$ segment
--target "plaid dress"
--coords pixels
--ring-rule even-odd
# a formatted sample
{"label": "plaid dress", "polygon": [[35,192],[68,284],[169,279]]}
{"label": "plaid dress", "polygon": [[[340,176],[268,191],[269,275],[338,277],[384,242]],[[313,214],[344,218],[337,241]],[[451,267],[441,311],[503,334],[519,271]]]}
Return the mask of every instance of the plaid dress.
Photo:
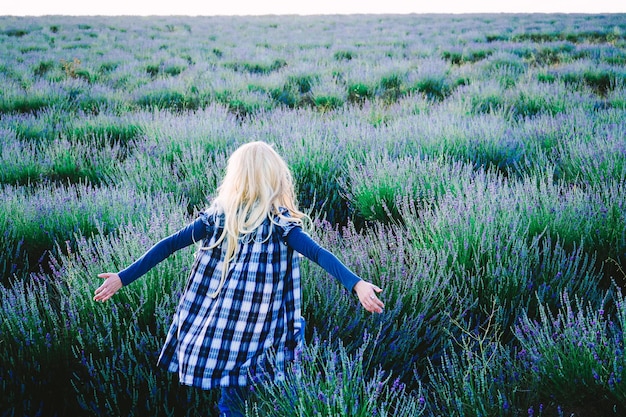
{"label": "plaid dress", "polygon": [[[294,222],[286,221],[276,216],[274,224],[267,219],[256,231],[240,242],[236,258],[231,261],[225,282],[216,298],[209,297],[218,287],[222,274],[224,255],[222,245],[212,249],[202,249],[198,252],[187,284],[176,311],[159,359],[159,365],[178,374],[182,384],[207,389],[218,387],[249,385],[251,376],[268,373],[277,378],[282,378],[286,362],[294,359],[301,314],[301,296],[299,258],[283,241],[291,229],[299,226]],[[208,211],[200,214],[207,231],[201,247],[210,247],[222,233],[223,215]]]}

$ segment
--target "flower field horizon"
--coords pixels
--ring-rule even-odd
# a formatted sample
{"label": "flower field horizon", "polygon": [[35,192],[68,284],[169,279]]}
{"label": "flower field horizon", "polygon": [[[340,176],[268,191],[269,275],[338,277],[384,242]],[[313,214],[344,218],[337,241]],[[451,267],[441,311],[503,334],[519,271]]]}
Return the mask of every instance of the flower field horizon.
{"label": "flower field horizon", "polygon": [[156,360],[192,263],[194,247],[179,251],[103,305],[91,300],[101,272],[122,270],[157,241],[192,221],[213,197],[230,153],[243,143],[260,139],[273,145],[292,169],[299,205],[313,220],[308,232],[359,275],[383,288],[384,313],[370,316],[332,277],[306,259],[302,263],[303,314],[307,322],[306,349],[285,382],[255,386],[247,416],[618,416],[626,414],[626,298],[626,15],[485,14],[215,17],[0,17],[0,280],[0,416],[215,415],[216,394],[179,386],[176,377],[156,367]]}

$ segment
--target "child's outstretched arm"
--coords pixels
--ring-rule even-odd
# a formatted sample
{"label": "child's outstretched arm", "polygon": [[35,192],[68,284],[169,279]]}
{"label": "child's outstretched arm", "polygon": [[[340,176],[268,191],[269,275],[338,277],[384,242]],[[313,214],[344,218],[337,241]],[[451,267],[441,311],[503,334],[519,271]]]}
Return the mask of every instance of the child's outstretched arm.
{"label": "child's outstretched arm", "polygon": [[286,242],[290,247],[318,264],[330,274],[337,278],[347,289],[356,293],[362,305],[367,311],[381,313],[384,307],[384,303],[375,295],[383,290],[375,285],[363,280],[346,267],[339,259],[330,252],[322,247],[303,231],[301,227],[294,227],[287,235]]}
{"label": "child's outstretched arm", "polygon": [[206,225],[201,218],[199,218],[184,228],[166,238],[163,239],[153,246],[140,258],[128,267],[118,273],[102,273],[97,276],[105,279],[101,286],[95,291],[94,300],[103,302],[108,300],[120,289],[124,286],[129,284],[147,272],[156,265],[178,250],[197,242],[206,237],[207,233]]}

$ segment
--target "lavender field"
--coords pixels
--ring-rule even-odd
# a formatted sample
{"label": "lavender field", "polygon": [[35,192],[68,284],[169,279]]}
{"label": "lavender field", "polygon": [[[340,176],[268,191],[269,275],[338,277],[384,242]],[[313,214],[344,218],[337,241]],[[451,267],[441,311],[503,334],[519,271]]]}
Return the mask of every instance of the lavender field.
{"label": "lavender field", "polygon": [[212,197],[230,153],[245,141],[263,140],[273,144],[293,170],[300,206],[314,219],[311,234],[361,276],[383,288],[384,314],[372,315],[319,267],[303,259],[303,313],[307,323],[307,346],[295,370],[284,383],[256,387],[248,416],[624,416],[626,407],[626,15],[363,15],[359,16],[169,17],[0,17],[0,416],[215,416],[216,393],[180,387],[176,377],[156,367],[156,360],[191,265],[195,247],[180,251],[104,305],[91,301],[101,272],[122,270],[154,243],[191,221]]}

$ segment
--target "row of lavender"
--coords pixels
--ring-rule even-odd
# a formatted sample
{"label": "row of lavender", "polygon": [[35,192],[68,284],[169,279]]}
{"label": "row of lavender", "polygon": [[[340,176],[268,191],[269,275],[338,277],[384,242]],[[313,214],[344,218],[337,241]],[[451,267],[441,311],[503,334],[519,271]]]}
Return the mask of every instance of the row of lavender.
{"label": "row of lavender", "polygon": [[[300,202],[330,222],[344,224],[351,218],[359,227],[368,221],[402,220],[399,197],[425,207],[440,200],[443,195],[461,196],[479,172],[489,172],[491,187],[503,193],[497,198],[517,200],[524,194],[528,200],[514,204],[515,215],[526,218],[531,236],[546,228],[570,246],[584,239],[589,248],[602,254],[602,260],[622,257],[622,216],[624,208],[620,196],[626,174],[623,110],[586,110],[584,102],[562,100],[568,105],[563,114],[530,118],[511,123],[504,114],[466,115],[459,95],[458,101],[435,106],[415,96],[390,106],[373,103],[322,114],[313,110],[275,110],[241,123],[221,105],[188,114],[173,114],[167,111],[128,113],[121,116],[109,115],[85,116],[60,129],[59,114],[51,111],[35,115],[8,115],[3,121],[5,128],[0,179],[4,181],[3,216],[3,244],[6,249],[2,271],[5,278],[35,269],[43,256],[55,249],[54,243],[70,240],[77,231],[89,236],[100,223],[106,233],[133,219],[140,207],[145,207],[157,192],[172,195],[184,203],[190,213],[203,206],[218,182],[228,154],[238,144],[248,140],[267,140],[277,145],[298,177]],[[59,138],[42,140],[25,139],[21,131],[52,126]],[[385,119],[383,124],[371,122]]]}
{"label": "row of lavender", "polygon": [[[281,106],[330,109],[375,98],[392,101],[407,94],[415,93],[436,100],[443,100],[462,86],[496,80],[495,84],[485,83],[471,104],[474,110],[485,112],[491,108],[508,110],[513,117],[531,116],[542,111],[559,112],[563,103],[546,99],[536,91],[551,87],[542,84],[562,83],[599,92],[605,97],[595,105],[624,107],[623,101],[612,93],[613,87],[625,80],[624,28],[621,16],[521,16],[498,17],[494,16],[472,16],[453,18],[446,16],[363,16],[312,18],[301,17],[225,18],[121,18],[111,19],[52,17],[36,20],[4,17],[0,23],[2,64],[0,70],[4,90],[0,102],[1,112],[28,112],[53,107],[76,111],[98,112],[107,109],[123,112],[136,108],[198,109],[214,102],[224,103],[236,113],[244,115]],[[495,96],[499,87],[508,90],[503,97]],[[519,92],[530,89],[530,95],[520,97]]]}
{"label": "row of lavender", "polygon": [[584,413],[585,403],[606,413],[623,411],[626,400],[624,341],[626,310],[621,292],[626,258],[626,174],[623,16],[355,16],[319,18],[2,18],[3,54],[13,64],[0,67],[6,89],[2,91],[0,240],[3,281],[0,315],[2,409],[6,415],[57,414],[109,415],[114,414],[196,415],[210,407],[215,396],[183,389],[153,365],[191,261],[193,249],[179,253],[118,296],[113,305],[97,306],[91,300],[99,272],[123,268],[154,242],[188,222],[212,194],[231,150],[250,139],[273,142],[295,172],[300,202],[316,218],[313,234],[361,275],[385,287],[386,312],[375,318],[362,313],[354,299],[318,268],[305,263],[304,295],[309,345],[301,361],[302,374],[281,385],[264,387],[248,411],[254,415],[351,415],[508,415]]}

